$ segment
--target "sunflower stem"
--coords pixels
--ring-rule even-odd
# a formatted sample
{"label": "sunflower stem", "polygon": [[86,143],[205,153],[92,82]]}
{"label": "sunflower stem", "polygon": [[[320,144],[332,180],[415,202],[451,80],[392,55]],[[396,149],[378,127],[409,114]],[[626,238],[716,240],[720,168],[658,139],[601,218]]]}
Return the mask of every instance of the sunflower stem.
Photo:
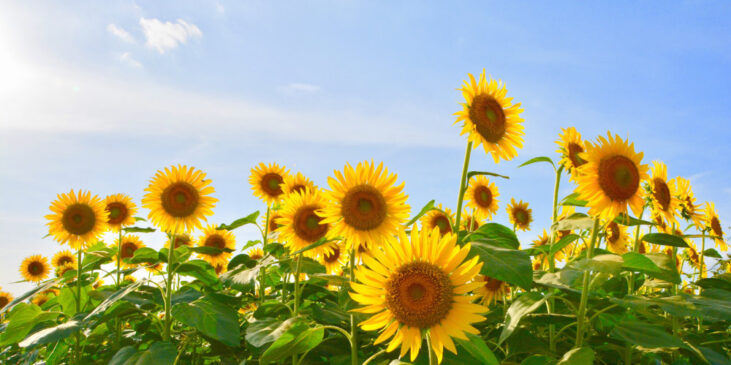
{"label": "sunflower stem", "polygon": [[171,299],[172,295],[173,273],[174,251],[175,249],[176,233],[172,231],[171,243],[168,252],[167,274],[166,289],[165,312],[165,324],[163,338],[164,341],[170,341],[171,335],[172,320],[171,315]]}
{"label": "sunflower stem", "polygon": [[[268,242],[268,236],[270,212],[270,204],[267,204],[266,218],[265,223],[264,233],[262,241],[262,250],[265,255],[266,253],[266,247]],[[260,280],[259,297],[259,303],[262,304],[264,297],[264,290],[266,275],[266,267],[262,267],[261,270]],[[284,285],[282,291],[282,295],[284,295]]]}
{"label": "sunflower stem", "polygon": [[[575,348],[579,348],[583,345],[585,326],[585,317],[588,298],[590,270],[585,270],[583,278],[580,305],[577,314],[577,328]],[[591,260],[593,250],[599,230],[599,219],[595,217],[592,233],[591,240],[587,250],[586,256],[587,260]]]}
{"label": "sunflower stem", "polygon": [[435,354],[432,348],[431,336],[428,333],[426,337],[428,353],[429,365],[436,365],[437,361],[435,357]]}
{"label": "sunflower stem", "polygon": [[[357,328],[355,316],[351,311],[350,318],[351,332],[350,336],[351,354],[351,361],[352,365],[358,365],[358,359],[357,336]],[[350,281],[354,282],[355,259],[356,249],[352,248],[350,255]]]}
{"label": "sunflower stem", "polygon": [[[633,252],[637,253],[639,252],[640,244],[639,237],[641,224],[638,224],[635,230],[635,234]],[[632,295],[634,291],[634,272],[630,272],[629,275],[628,291],[628,295]],[[644,204],[638,219],[642,220],[644,213],[645,209]]]}
{"label": "sunflower stem", "polygon": [[[80,245],[77,251],[77,285],[76,308],[76,313],[81,312],[81,284],[82,262],[82,249]],[[81,364],[81,333],[77,331],[76,336],[76,345],[75,343],[76,360],[77,364]]]}
{"label": "sunflower stem", "polygon": [[466,179],[468,171],[470,158],[472,147],[472,143],[471,141],[467,143],[467,147],[465,153],[463,168],[460,181],[459,192],[456,216],[454,232],[458,232],[459,231],[461,216],[464,195],[465,191]]}
{"label": "sunflower stem", "polygon": [[[553,198],[552,213],[552,224],[555,224],[557,220],[558,210],[558,195],[561,177],[563,170],[563,165],[562,164],[556,171],[556,175]],[[555,270],[554,256],[550,254],[554,243],[555,243],[557,235],[555,230],[552,230],[551,235],[551,240],[549,245],[549,270],[552,274]],[[551,323],[549,326],[549,347],[552,352],[556,352],[555,331],[555,324]],[[550,315],[554,307],[554,299],[552,296],[549,300],[549,304],[547,307],[547,313]]]}
{"label": "sunflower stem", "polygon": [[[116,263],[117,267],[116,276],[116,287],[117,291],[120,288],[121,280],[121,248],[123,236],[122,232],[123,232],[120,225],[119,233],[117,257]],[[118,317],[115,320],[116,326],[115,348],[119,349],[121,345],[121,335],[122,331],[121,322]]]}

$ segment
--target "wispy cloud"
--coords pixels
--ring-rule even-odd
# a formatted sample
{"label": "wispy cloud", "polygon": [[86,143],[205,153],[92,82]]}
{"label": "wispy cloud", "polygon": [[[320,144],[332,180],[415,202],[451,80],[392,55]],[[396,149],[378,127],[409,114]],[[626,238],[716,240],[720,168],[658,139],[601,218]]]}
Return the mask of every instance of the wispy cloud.
{"label": "wispy cloud", "polygon": [[289,94],[308,94],[317,92],[321,90],[320,86],[304,83],[291,83],[281,88],[282,91]]}
{"label": "wispy cloud", "polygon": [[221,14],[221,15],[225,14],[225,10],[226,11],[223,5],[218,1],[215,4],[215,6],[217,13]]}
{"label": "wispy cloud", "polygon": [[202,37],[202,32],[196,25],[188,23],[181,19],[179,19],[174,23],[168,21],[163,23],[159,19],[153,18],[149,19],[142,17],[139,22],[142,27],[146,40],[146,46],[156,50],[161,54],[176,48],[181,44],[187,43],[190,39]]}
{"label": "wispy cloud", "polygon": [[132,55],[128,52],[124,52],[119,58],[120,62],[131,67],[136,68],[141,68],[142,64],[138,61],[132,57]]}
{"label": "wispy cloud", "polygon": [[135,40],[133,36],[128,32],[122,28],[114,24],[108,24],[106,30],[111,34],[115,36],[121,40],[128,43],[135,43]]}

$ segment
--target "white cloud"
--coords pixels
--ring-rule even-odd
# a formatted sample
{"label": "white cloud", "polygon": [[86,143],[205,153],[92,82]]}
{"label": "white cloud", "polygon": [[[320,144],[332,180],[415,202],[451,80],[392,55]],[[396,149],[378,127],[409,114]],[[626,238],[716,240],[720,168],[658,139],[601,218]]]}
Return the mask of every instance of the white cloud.
{"label": "white cloud", "polygon": [[176,48],[181,44],[185,44],[189,39],[202,37],[202,33],[196,25],[188,23],[181,19],[179,19],[174,23],[168,21],[164,23],[155,18],[149,19],[141,17],[139,22],[143,29],[146,40],[146,46],[155,49],[161,54]]}
{"label": "white cloud", "polygon": [[320,86],[310,84],[302,83],[292,83],[280,89],[286,93],[293,94],[308,94],[317,92],[321,90]]}
{"label": "white cloud", "polygon": [[133,58],[129,52],[124,52],[119,58],[120,62],[134,68],[140,68],[143,66],[140,62]]}
{"label": "white cloud", "polygon": [[114,24],[110,24],[106,27],[107,31],[121,40],[128,43],[135,43],[135,39],[133,38],[131,34],[122,28]]}

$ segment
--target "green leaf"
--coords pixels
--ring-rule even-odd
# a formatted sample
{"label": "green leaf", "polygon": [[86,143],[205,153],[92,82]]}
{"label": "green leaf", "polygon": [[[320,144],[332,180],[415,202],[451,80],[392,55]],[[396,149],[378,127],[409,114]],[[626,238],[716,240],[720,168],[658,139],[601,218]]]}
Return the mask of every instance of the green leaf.
{"label": "green leaf", "polygon": [[579,238],[579,236],[575,234],[569,234],[563,237],[551,247],[550,248],[549,257],[553,256],[558,252]]}
{"label": "green leaf", "polygon": [[134,264],[144,263],[149,264],[155,264],[159,262],[159,253],[155,250],[149,247],[141,247],[134,251],[133,257],[127,259],[128,262]]}
{"label": "green leaf", "polygon": [[600,272],[613,274],[617,274],[621,271],[623,264],[622,256],[614,254],[603,254],[595,256],[588,260],[585,258],[574,262],[571,266],[580,270],[590,270],[594,272]]}
{"label": "green leaf", "polygon": [[72,319],[71,320],[53,327],[47,328],[32,334],[19,343],[19,347],[30,347],[52,343],[69,337],[81,329],[83,325],[78,319]]}
{"label": "green leaf", "polygon": [[467,181],[474,176],[483,175],[498,177],[506,179],[509,179],[509,177],[504,175],[501,175],[496,173],[484,171],[469,171],[467,175]]}
{"label": "green leaf", "polygon": [[136,222],[138,221],[142,221],[146,222],[147,220],[145,218],[141,217],[134,217],[134,218]]}
{"label": "green leaf", "polygon": [[[320,273],[325,273],[326,269],[323,265],[316,261],[308,257],[302,257],[301,264],[300,272],[310,275]],[[292,259],[290,262],[290,268],[292,273],[296,272],[296,259]]]}
{"label": "green leaf", "polygon": [[706,278],[698,280],[695,284],[705,289],[718,288],[726,290],[731,291],[731,273],[725,273],[711,278]]}
{"label": "green leaf", "polygon": [[114,356],[109,363],[109,365],[136,365],[167,364],[174,364],[177,354],[177,349],[171,342],[156,342],[144,351],[138,351],[132,346],[127,346],[120,349]]}
{"label": "green leaf", "polygon": [[560,205],[567,206],[572,206],[585,207],[588,202],[583,200],[578,199],[579,194],[577,193],[573,193],[563,198],[560,204]]}
{"label": "green leaf", "polygon": [[266,344],[274,341],[282,335],[288,329],[299,319],[295,317],[294,318],[290,318],[284,321],[277,320],[273,318],[267,318],[255,321],[248,326],[245,338],[247,342],[256,347],[260,347]]}
{"label": "green leaf", "polygon": [[589,347],[582,347],[580,348],[575,348],[564,354],[563,358],[556,365],[580,365],[593,364],[595,356],[593,350]]}
{"label": "green leaf", "polygon": [[207,262],[203,260],[190,260],[192,261],[185,262],[179,265],[175,270],[176,273],[193,277],[199,280],[208,286],[212,286],[219,282],[219,280],[214,268]]}
{"label": "green leaf", "polygon": [[146,233],[155,232],[156,230],[155,228],[149,227],[123,227],[122,229],[127,233]]}
{"label": "green leaf", "polygon": [[337,241],[341,239],[340,237],[334,238],[322,237],[322,238],[315,242],[306,246],[303,248],[292,253],[291,255],[294,256],[296,255],[312,249],[320,246],[329,242]]}
{"label": "green leaf", "polygon": [[293,355],[303,353],[315,347],[321,343],[324,336],[324,329],[320,328],[311,328],[303,322],[299,322],[289,328],[263,353],[260,359],[260,364],[266,364],[288,358]]}
{"label": "green leaf", "polygon": [[514,331],[517,327],[522,317],[533,312],[546,302],[545,301],[552,295],[543,296],[540,292],[527,292],[513,301],[506,314],[506,322],[499,338],[498,345],[507,339]]}
{"label": "green leaf", "polygon": [[476,231],[465,237],[465,242],[477,241],[491,244],[507,248],[518,249],[520,244],[514,231],[506,226],[496,223],[488,223],[479,227]]}
{"label": "green leaf", "polygon": [[199,254],[208,255],[217,255],[225,252],[229,253],[233,252],[233,250],[229,248],[222,248],[207,246],[202,246],[200,247],[187,247],[188,250]]}
{"label": "green leaf", "polygon": [[664,328],[644,322],[633,320],[626,320],[619,323],[610,333],[610,337],[623,341],[629,344],[641,346],[647,348],[665,348],[672,347],[687,348],[684,342],[680,339],[667,332]]}
{"label": "green leaf", "polygon": [[629,252],[622,255],[623,262],[623,268],[634,271],[651,274],[661,273],[662,271],[653,261],[646,256],[642,254],[631,252]]}
{"label": "green leaf", "polygon": [[8,316],[9,321],[6,328],[0,335],[0,348],[15,343],[21,340],[38,324],[47,321],[55,320],[61,313],[59,312],[44,312],[37,306],[33,304],[22,303],[15,306]]}
{"label": "green leaf", "polygon": [[525,166],[535,163],[540,162],[545,162],[549,163],[553,166],[554,170],[556,169],[555,165],[551,158],[544,156],[540,156],[531,159],[525,162],[518,166],[519,168]]}
{"label": "green leaf", "polygon": [[687,243],[680,237],[674,235],[663,233],[649,233],[642,236],[641,240],[646,242],[651,243],[668,246],[681,247],[688,247]]}
{"label": "green leaf", "polygon": [[0,310],[0,316],[4,313],[12,310],[15,306],[33,296],[37,293],[45,291],[56,285],[60,280],[58,278],[47,281],[36,287],[15,298],[8,304]]}
{"label": "green leaf", "polygon": [[589,230],[593,227],[594,221],[591,217],[587,216],[582,213],[575,213],[569,217],[555,223],[551,226],[551,230],[554,231],[579,230]]}
{"label": "green leaf", "polygon": [[655,225],[654,223],[647,221],[638,219],[634,217],[632,217],[624,213],[620,213],[614,220],[617,224],[620,224],[626,226],[649,225]]}
{"label": "green leaf", "polygon": [[172,313],[173,317],[186,325],[195,328],[203,334],[232,347],[238,347],[240,343],[240,334],[236,310],[210,297],[204,297],[189,303],[178,303],[172,307]]}
{"label": "green leaf", "polygon": [[522,287],[526,290],[530,290],[533,280],[532,266],[530,256],[526,253],[522,251],[493,246],[482,242],[472,242],[469,257],[479,256],[481,261],[484,263],[481,269],[481,274],[515,285]]}
{"label": "green leaf", "polygon": [[107,310],[111,305],[123,298],[128,294],[134,291],[146,281],[145,279],[141,279],[118,290],[107,298],[101,303],[90,313],[84,318],[84,321],[89,321],[95,316],[100,314]]}
{"label": "green leaf", "polygon": [[276,260],[270,256],[264,256],[253,268],[248,268],[244,265],[240,265],[233,269],[221,275],[221,280],[228,285],[245,285],[255,280],[262,268],[270,265]]}
{"label": "green leaf", "polygon": [[256,220],[261,212],[256,211],[243,218],[240,218],[227,225],[228,224],[222,224],[216,229],[223,230],[221,229],[230,231],[247,224],[256,224]]}
{"label": "green leaf", "polygon": [[262,244],[261,240],[249,240],[241,249],[241,251],[244,251],[251,247]]}
{"label": "green leaf", "polygon": [[713,248],[708,248],[710,249],[706,249],[703,253],[705,257],[711,257],[720,259],[723,258],[719,252]]}
{"label": "green leaf", "polygon": [[405,224],[406,227],[409,227],[415,223],[420,218],[425,214],[431,210],[434,209],[435,200],[431,200],[419,211],[420,212]]}
{"label": "green leaf", "polygon": [[731,365],[731,361],[728,357],[713,350],[707,347],[698,347],[698,349],[707,360],[713,365]]}
{"label": "green leaf", "polygon": [[473,357],[477,360],[479,360],[481,364],[492,365],[500,365],[494,354],[485,343],[483,339],[477,335],[466,333],[468,340],[464,340],[455,338],[456,342],[463,348]]}
{"label": "green leaf", "polygon": [[556,363],[556,360],[547,356],[541,355],[532,355],[522,361],[520,365],[552,365]]}
{"label": "green leaf", "polygon": [[676,267],[675,259],[663,253],[647,253],[643,254],[652,261],[662,271],[659,273],[648,273],[650,276],[666,281],[677,284],[681,284],[681,279]]}

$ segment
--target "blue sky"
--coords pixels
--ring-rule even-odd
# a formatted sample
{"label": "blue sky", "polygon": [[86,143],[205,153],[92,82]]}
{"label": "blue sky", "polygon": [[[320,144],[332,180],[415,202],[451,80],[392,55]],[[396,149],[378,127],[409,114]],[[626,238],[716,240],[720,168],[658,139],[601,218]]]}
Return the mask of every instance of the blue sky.
{"label": "blue sky", "polygon": [[[543,164],[517,170],[517,164],[540,154],[555,157],[555,141],[561,127],[574,126],[588,139],[609,131],[631,139],[645,155],[644,161],[661,160],[668,164],[669,175],[689,177],[699,201],[715,201],[726,230],[731,216],[730,129],[727,122],[731,117],[731,24],[727,20],[730,4],[707,2],[664,2],[661,9],[651,2],[461,2],[449,4],[438,2],[193,2],[0,2],[0,225],[4,255],[0,256],[0,287],[17,294],[28,288],[28,284],[10,284],[20,279],[17,269],[24,256],[40,253],[50,256],[61,248],[49,239],[41,239],[47,232],[44,216],[56,194],[79,187],[101,195],[128,193],[139,203],[149,178],[160,168],[181,162],[207,171],[220,201],[212,222],[227,222],[263,207],[249,192],[248,170],[260,161],[275,161],[306,174],[322,186],[334,169],[366,159],[382,161],[404,181],[413,212],[432,198],[454,209],[465,142],[453,120],[462,96],[456,90],[468,73],[486,72],[506,82],[510,95],[524,106],[525,146],[514,161],[497,164],[477,149],[473,155],[472,169],[494,171],[512,177],[498,183],[501,195],[498,222],[507,222],[505,206],[512,196],[529,202],[535,216],[534,231],[519,235],[525,246],[549,223],[553,172]],[[236,231],[239,243],[255,237],[253,229]],[[161,234],[144,237],[150,246],[161,247]],[[573,189],[565,183],[562,196]]]}

